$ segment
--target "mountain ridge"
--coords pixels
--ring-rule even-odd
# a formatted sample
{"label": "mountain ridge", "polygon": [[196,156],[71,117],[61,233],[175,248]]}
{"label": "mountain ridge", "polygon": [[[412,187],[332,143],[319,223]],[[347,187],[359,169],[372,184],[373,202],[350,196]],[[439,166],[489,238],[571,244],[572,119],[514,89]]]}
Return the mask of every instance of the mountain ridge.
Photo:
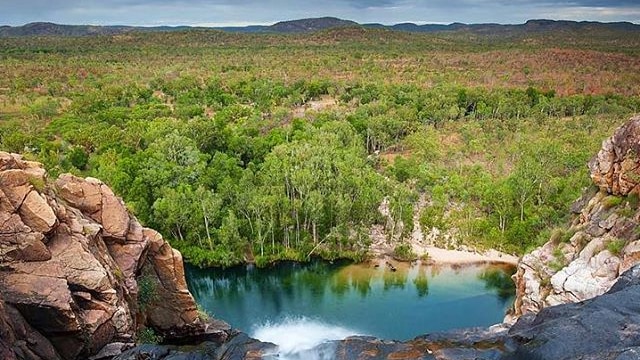
{"label": "mountain ridge", "polygon": [[81,36],[104,35],[116,35],[129,32],[166,32],[192,30],[218,30],[237,33],[309,33],[328,29],[344,27],[357,27],[423,33],[464,31],[483,34],[515,32],[545,32],[567,30],[577,31],[596,27],[609,30],[628,31],[636,32],[640,30],[640,25],[629,22],[606,22],[538,19],[532,19],[520,24],[476,23],[468,24],[456,22],[448,24],[437,24],[429,23],[421,25],[409,22],[386,25],[378,23],[358,23],[354,21],[331,17],[319,17],[282,21],[269,25],[228,26],[218,27],[188,26],[154,26],[104,25],[76,25],[60,24],[49,22],[34,22],[19,26],[12,26],[4,25],[0,26],[0,37],[43,36]]}

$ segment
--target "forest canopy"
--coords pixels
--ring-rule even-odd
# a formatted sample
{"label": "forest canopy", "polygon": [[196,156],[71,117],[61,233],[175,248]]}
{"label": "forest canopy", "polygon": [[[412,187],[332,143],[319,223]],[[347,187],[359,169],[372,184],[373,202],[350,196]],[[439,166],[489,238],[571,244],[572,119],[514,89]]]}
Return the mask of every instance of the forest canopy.
{"label": "forest canopy", "polygon": [[216,31],[191,31],[161,34],[135,34],[86,38],[0,38],[0,70],[7,75],[0,79],[0,148],[43,162],[53,176],[65,172],[96,177],[108,183],[143,223],[160,231],[193,263],[200,266],[231,265],[253,260],[260,264],[282,259],[306,260],[311,256],[361,259],[367,255],[373,225],[383,226],[389,242],[401,247],[417,225],[427,234],[434,228],[454,236],[434,239],[441,246],[489,247],[520,254],[545,239],[553,227],[567,220],[568,207],[590,183],[585,165],[609,132],[640,108],[638,89],[640,60],[625,47],[611,48],[608,39],[592,39],[586,48],[558,47],[558,42],[542,37],[527,39],[468,38],[464,35],[425,35],[345,29],[297,36],[227,34]]}

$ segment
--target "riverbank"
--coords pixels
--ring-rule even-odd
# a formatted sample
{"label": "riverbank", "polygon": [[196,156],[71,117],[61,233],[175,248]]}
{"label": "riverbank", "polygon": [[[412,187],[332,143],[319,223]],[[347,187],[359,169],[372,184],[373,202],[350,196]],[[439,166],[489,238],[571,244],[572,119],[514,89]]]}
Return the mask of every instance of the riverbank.
{"label": "riverbank", "polygon": [[[461,249],[455,250],[441,248],[434,246],[412,243],[411,248],[415,259],[421,259],[423,264],[446,265],[495,264],[517,265],[520,259],[519,257],[492,249],[483,252]],[[289,251],[278,256],[269,256],[238,259],[232,262],[220,262],[220,257],[209,256],[209,251],[191,246],[186,247],[174,242],[173,244],[183,255],[186,261],[192,265],[201,268],[221,267],[226,268],[251,263],[259,267],[265,267],[283,261],[292,261],[304,263],[312,260],[301,252]],[[407,260],[402,260],[395,256],[393,247],[386,243],[372,244],[368,253],[358,252],[345,252],[336,256],[325,256],[321,253],[317,254],[313,258],[319,258],[327,261],[346,260],[356,263],[362,263],[370,261],[393,259],[400,262],[411,262]]]}
{"label": "riverbank", "polygon": [[420,257],[427,255],[430,262],[436,264],[462,264],[485,263],[502,263],[512,265],[518,265],[519,257],[492,249],[483,253],[468,251],[443,249],[432,246],[419,247],[418,252],[414,246],[414,252]]}
{"label": "riverbank", "polygon": [[[486,263],[506,264],[516,266],[520,259],[520,257],[493,249],[481,252],[464,248],[458,249],[447,249],[434,246],[420,241],[421,236],[410,238],[408,243],[413,256],[418,259],[422,259],[427,263],[433,264],[454,265],[479,264]],[[384,259],[390,257],[400,261],[394,254],[394,247],[389,243],[385,237],[378,233],[372,237],[374,241],[368,249],[373,258]]]}

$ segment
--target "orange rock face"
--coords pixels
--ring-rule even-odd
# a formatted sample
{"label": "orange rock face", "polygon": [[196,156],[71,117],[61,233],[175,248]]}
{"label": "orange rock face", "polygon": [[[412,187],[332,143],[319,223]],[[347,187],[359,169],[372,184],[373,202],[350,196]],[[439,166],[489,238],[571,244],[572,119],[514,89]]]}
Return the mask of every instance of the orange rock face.
{"label": "orange rock face", "polygon": [[[115,196],[108,186],[96,179],[82,179],[69,174],[61,175],[52,187],[46,184],[46,173],[40,164],[23,160],[19,155],[0,152],[0,333],[0,355],[8,360],[17,353],[34,353],[33,359],[84,359],[111,342],[132,342],[139,326],[150,326],[158,333],[168,338],[214,331],[198,318],[195,303],[187,288],[181,254],[169,246],[159,233],[143,227],[126,209],[122,200]],[[142,309],[138,303],[138,279],[142,273],[155,287],[153,300]]]}

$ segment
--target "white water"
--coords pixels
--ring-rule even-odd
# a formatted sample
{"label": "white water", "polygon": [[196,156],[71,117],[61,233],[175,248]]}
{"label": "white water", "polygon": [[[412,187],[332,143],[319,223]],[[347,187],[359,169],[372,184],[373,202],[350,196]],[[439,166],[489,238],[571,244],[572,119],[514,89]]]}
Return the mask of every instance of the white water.
{"label": "white water", "polygon": [[278,354],[269,354],[281,360],[329,360],[334,358],[335,345],[329,342],[335,340],[341,340],[347,337],[362,334],[356,331],[343,327],[324,323],[320,321],[303,317],[297,318],[288,318],[278,323],[267,323],[256,327],[250,336],[261,341],[275,343],[278,347]]}

